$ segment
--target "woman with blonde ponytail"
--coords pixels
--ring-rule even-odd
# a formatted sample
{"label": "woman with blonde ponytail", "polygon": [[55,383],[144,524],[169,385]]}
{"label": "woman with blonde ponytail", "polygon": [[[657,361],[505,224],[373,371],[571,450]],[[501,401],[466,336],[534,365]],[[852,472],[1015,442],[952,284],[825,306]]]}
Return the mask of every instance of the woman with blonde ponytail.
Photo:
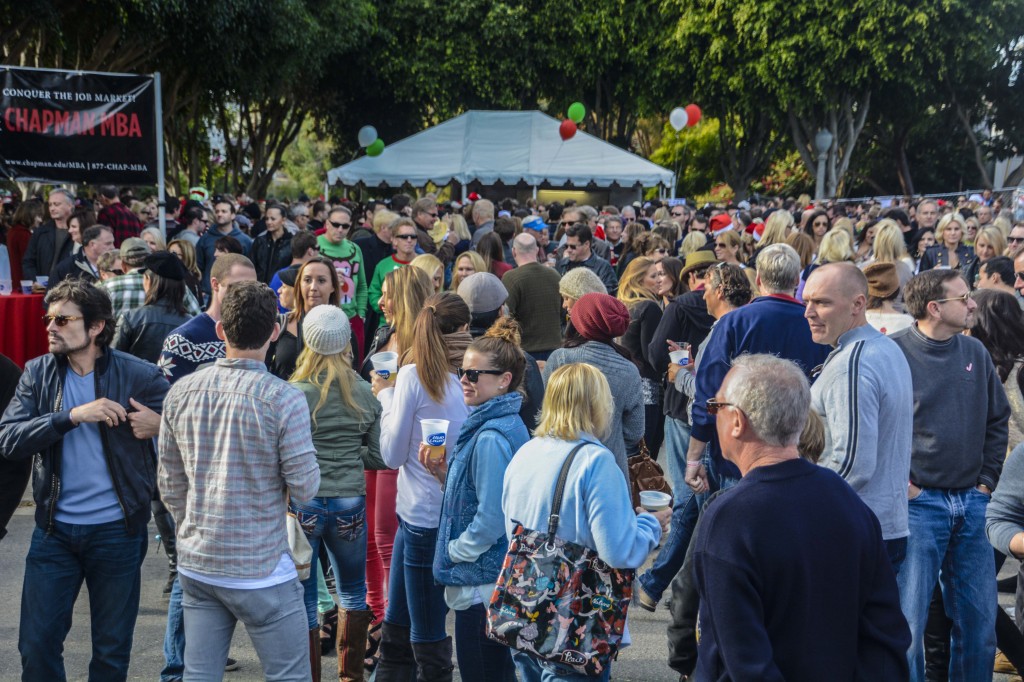
{"label": "woman with blonde ponytail", "polygon": [[445,449],[451,453],[468,411],[456,372],[462,366],[463,356],[472,339],[469,333],[470,312],[466,303],[456,294],[447,292],[428,297],[416,318],[410,355],[400,368],[394,386],[375,374],[372,388],[382,405],[380,450],[387,466],[399,469],[396,507],[399,523],[393,550],[388,602],[383,625],[377,679],[381,681],[417,679],[443,681],[452,679],[452,641],[445,629],[446,606],[444,588],[435,583],[432,567],[442,501],[442,488],[419,459],[419,446],[423,439],[421,419],[448,420]]}
{"label": "woman with blonde ponytail", "polygon": [[448,450],[450,457],[438,466],[430,463],[425,449],[421,449],[420,459],[445,487],[439,526],[445,531],[438,534],[434,559],[433,577],[445,587],[445,602],[456,611],[455,626],[458,662],[462,680],[486,682],[514,678],[514,667],[509,648],[488,639],[485,632],[486,605],[499,574],[507,548],[501,498],[505,470],[517,450],[529,440],[529,434],[519,413],[523,400],[521,388],[526,369],[526,357],[520,346],[520,328],[514,320],[502,316],[467,349],[458,372],[465,404],[474,410],[463,424],[457,440]]}

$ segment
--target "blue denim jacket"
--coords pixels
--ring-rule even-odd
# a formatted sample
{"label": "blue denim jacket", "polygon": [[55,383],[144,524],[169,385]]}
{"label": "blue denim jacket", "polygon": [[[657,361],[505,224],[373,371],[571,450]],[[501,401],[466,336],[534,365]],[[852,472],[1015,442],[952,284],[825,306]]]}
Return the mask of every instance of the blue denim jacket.
{"label": "blue denim jacket", "polygon": [[[449,462],[433,568],[435,578],[441,585],[470,586],[492,583],[497,579],[508,547],[501,504],[504,472],[516,451],[529,440],[529,434],[519,414],[522,398],[518,392],[493,398],[476,409],[464,423]],[[454,540],[455,557],[450,544]]]}

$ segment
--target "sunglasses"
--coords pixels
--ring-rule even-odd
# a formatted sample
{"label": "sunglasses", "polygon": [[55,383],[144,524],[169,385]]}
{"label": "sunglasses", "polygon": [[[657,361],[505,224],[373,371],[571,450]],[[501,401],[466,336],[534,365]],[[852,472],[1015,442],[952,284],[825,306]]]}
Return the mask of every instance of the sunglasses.
{"label": "sunglasses", "polygon": [[402,234],[393,236],[397,239],[413,240],[417,239],[417,234]]}
{"label": "sunglasses", "polygon": [[725,407],[731,406],[736,407],[731,403],[721,401],[713,398],[706,401],[706,408],[709,415],[717,415],[720,410]]}
{"label": "sunglasses", "polygon": [[1012,236],[1008,238],[1008,242],[1013,243],[1024,242],[1024,237],[1012,237]]}
{"label": "sunglasses", "polygon": [[329,223],[334,227],[340,229],[346,229],[350,228],[352,223],[350,222],[345,223],[341,222],[336,222],[328,220]]}
{"label": "sunglasses", "polygon": [[[935,299],[934,302],[939,303],[955,301],[960,301],[966,303],[971,297],[971,293],[969,292],[959,297],[952,297],[939,299]],[[1021,275],[1017,274],[1018,278]]]}
{"label": "sunglasses", "polygon": [[659,248],[655,250],[658,253],[662,254],[666,254],[668,253],[668,249],[663,248]]}
{"label": "sunglasses", "polygon": [[51,322],[55,322],[58,327],[65,327],[70,321],[84,320],[83,316],[52,315],[51,315],[45,315],[41,317],[48,327]]}
{"label": "sunglasses", "polygon": [[684,215],[684,213],[678,212],[680,213],[674,212],[673,211],[670,215],[674,217],[683,217]]}
{"label": "sunglasses", "polygon": [[561,226],[570,226],[576,223],[574,222],[576,221],[562,221],[558,224]]}
{"label": "sunglasses", "polygon": [[464,377],[468,378],[469,382],[475,384],[479,381],[480,375],[484,374],[488,375],[501,376],[506,372],[502,370],[488,370],[457,368],[457,374],[460,380]]}

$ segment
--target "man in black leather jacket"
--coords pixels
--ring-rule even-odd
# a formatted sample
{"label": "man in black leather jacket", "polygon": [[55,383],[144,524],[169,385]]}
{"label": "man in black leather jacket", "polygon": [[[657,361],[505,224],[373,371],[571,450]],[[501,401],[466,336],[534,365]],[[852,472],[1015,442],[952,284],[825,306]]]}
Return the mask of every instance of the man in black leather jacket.
{"label": "man in black leather jacket", "polygon": [[[28,362],[12,402],[0,420],[0,456],[15,461],[33,456],[33,494],[36,505],[36,524],[26,561],[19,638],[24,680],[65,679],[62,654],[64,637],[70,628],[73,608],[83,580],[89,589],[94,654],[87,674],[90,679],[126,680],[140,595],[141,565],[147,546],[147,526],[156,478],[153,415],[160,411],[169,385],[156,366],[109,348],[114,329],[111,301],[103,290],[82,281],[65,281],[51,290],[46,299],[50,354]],[[81,670],[71,677],[86,677]]]}

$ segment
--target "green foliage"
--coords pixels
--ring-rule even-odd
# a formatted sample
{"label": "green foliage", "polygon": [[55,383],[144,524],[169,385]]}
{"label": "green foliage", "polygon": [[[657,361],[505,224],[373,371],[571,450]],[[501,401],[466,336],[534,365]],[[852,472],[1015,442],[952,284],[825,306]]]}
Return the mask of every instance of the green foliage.
{"label": "green foliage", "polygon": [[721,153],[719,138],[719,123],[717,119],[703,118],[697,126],[686,128],[678,134],[666,123],[662,131],[661,143],[651,156],[652,161],[674,171],[677,177],[677,196],[689,197],[709,192],[713,185],[722,182]]}

